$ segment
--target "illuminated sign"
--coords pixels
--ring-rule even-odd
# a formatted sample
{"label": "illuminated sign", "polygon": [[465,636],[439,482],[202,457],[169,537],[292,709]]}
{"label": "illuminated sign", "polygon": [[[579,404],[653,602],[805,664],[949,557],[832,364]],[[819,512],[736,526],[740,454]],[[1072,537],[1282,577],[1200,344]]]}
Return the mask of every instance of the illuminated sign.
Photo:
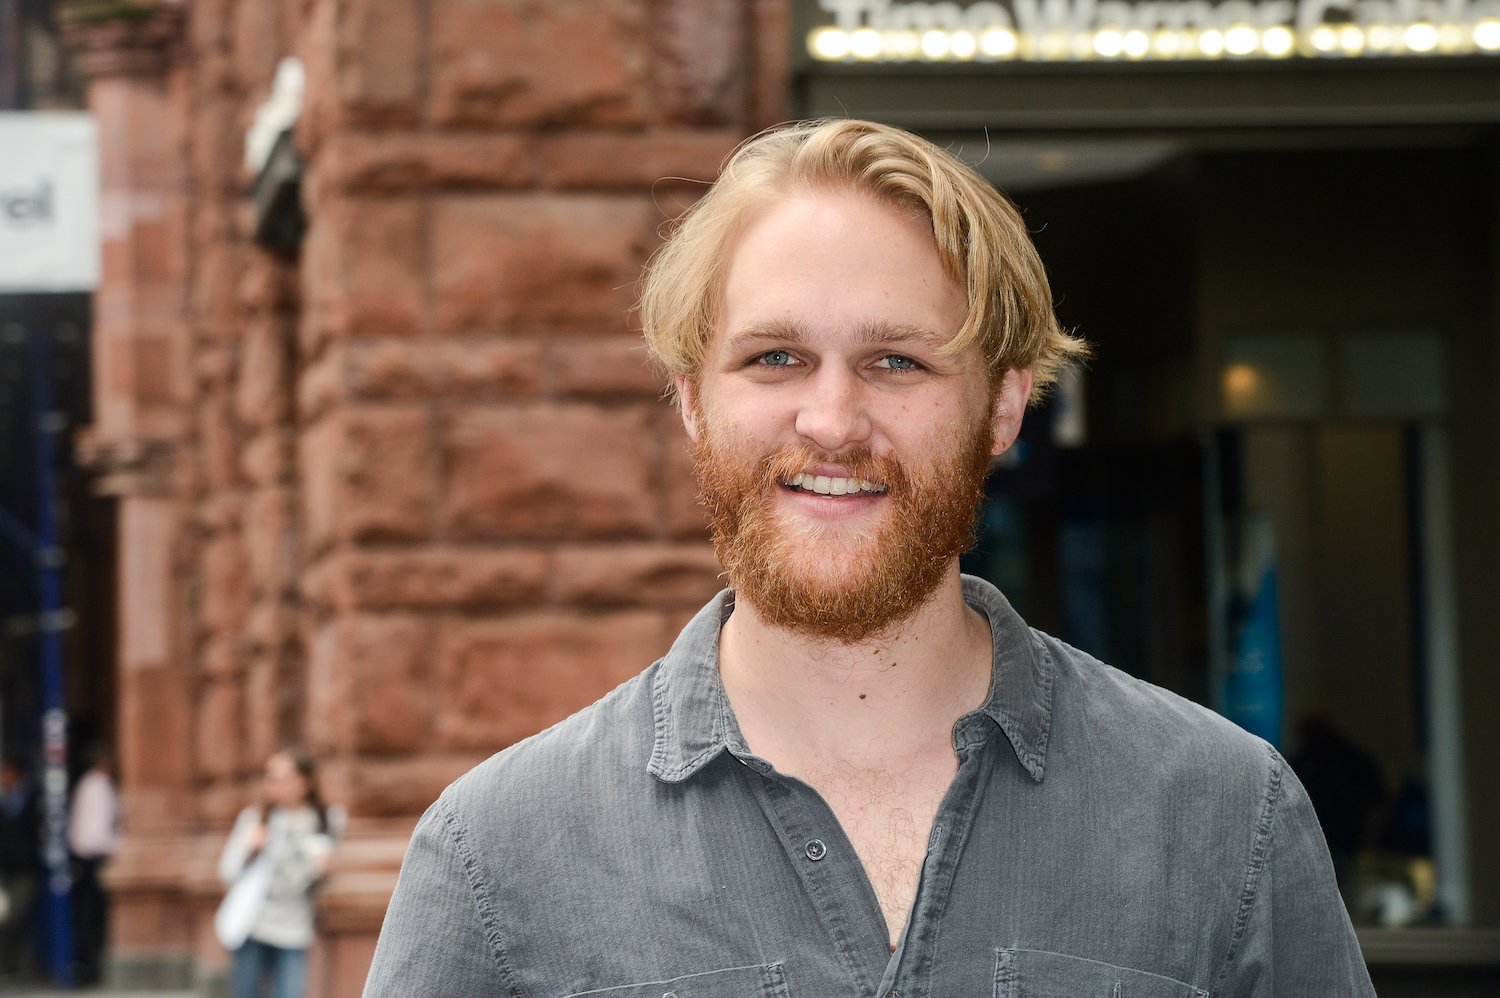
{"label": "illuminated sign", "polygon": [[808,51],[816,60],[836,62],[1031,62],[1342,58],[1500,55],[1500,0],[1142,0],[1010,0],[1006,2],[895,2],[891,0],[818,0],[831,21],[814,28],[808,36]]}

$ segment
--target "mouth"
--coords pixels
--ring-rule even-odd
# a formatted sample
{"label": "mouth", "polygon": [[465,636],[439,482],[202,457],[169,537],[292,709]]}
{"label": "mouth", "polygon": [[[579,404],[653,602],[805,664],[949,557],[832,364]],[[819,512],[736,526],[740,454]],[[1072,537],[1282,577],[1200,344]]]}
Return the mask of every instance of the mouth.
{"label": "mouth", "polygon": [[887,492],[888,485],[859,478],[818,475],[800,473],[781,481],[782,486],[792,491],[827,496],[864,495],[878,495]]}

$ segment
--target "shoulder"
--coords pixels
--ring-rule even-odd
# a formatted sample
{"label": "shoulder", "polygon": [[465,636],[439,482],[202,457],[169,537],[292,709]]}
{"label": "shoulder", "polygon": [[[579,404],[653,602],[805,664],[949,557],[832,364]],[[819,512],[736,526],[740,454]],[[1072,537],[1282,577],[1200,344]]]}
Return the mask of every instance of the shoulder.
{"label": "shoulder", "polygon": [[110,789],[105,778],[96,771],[91,770],[80,776],[74,789],[74,796],[82,800],[94,798],[107,794]]}
{"label": "shoulder", "polygon": [[1224,783],[1258,799],[1279,782],[1285,763],[1268,743],[1200,704],[1110,666],[1088,654],[1042,632],[1032,630],[1039,651],[1050,658],[1054,680],[1052,746],[1060,755],[1111,767],[1124,780],[1138,776],[1147,783],[1166,781],[1179,784]]}
{"label": "shoulder", "polygon": [[391,932],[426,938],[438,923],[455,932],[479,933],[500,967],[507,965],[501,938],[518,931],[518,923],[538,918],[562,895],[588,897],[602,890],[594,864],[579,864],[576,857],[606,855],[639,842],[661,789],[648,770],[654,736],[652,686],[657,666],[652,666],[591,706],[484,761],[448,786],[419,821],[408,849],[382,937]]}
{"label": "shoulder", "polygon": [[485,834],[520,834],[540,819],[566,821],[578,812],[598,810],[636,793],[652,780],[647,771],[654,736],[653,683],[660,661],[585,708],[558,723],[488,758],[446,788],[436,807],[447,819]]}
{"label": "shoulder", "polygon": [[227,880],[233,878],[243,860],[233,858],[248,853],[248,842],[254,827],[261,822],[262,816],[259,807],[249,806],[240,811],[229,834],[226,839],[221,857],[221,863],[228,863],[228,866],[221,866],[221,875]]}

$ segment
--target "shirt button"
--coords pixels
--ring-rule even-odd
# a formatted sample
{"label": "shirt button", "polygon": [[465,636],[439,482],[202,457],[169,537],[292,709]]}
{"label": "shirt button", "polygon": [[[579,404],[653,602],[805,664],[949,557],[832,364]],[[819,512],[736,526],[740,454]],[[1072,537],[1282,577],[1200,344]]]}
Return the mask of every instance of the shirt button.
{"label": "shirt button", "polygon": [[805,847],[805,854],[809,860],[818,861],[822,859],[827,853],[827,848],[824,842],[820,839],[815,838],[808,841]]}

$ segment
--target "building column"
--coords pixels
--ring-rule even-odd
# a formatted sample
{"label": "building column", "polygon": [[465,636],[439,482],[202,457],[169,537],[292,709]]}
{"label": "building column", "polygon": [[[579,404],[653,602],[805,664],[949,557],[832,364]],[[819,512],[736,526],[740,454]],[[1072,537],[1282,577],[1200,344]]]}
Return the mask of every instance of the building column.
{"label": "building column", "polygon": [[191,798],[191,693],[185,623],[189,581],[182,480],[186,390],[186,327],[183,306],[186,207],[181,146],[181,72],[175,61],[182,18],[176,5],[158,5],[144,16],[98,15],[66,24],[66,36],[88,81],[88,108],[97,120],[100,152],[102,265],[93,318],[94,421],[79,441],[83,462],[95,472],[98,489],[118,498],[118,764],[126,830],[122,850],[106,871],[113,902],[110,945],[112,977],[149,986],[184,983],[190,971],[193,925],[182,872],[194,851]]}

